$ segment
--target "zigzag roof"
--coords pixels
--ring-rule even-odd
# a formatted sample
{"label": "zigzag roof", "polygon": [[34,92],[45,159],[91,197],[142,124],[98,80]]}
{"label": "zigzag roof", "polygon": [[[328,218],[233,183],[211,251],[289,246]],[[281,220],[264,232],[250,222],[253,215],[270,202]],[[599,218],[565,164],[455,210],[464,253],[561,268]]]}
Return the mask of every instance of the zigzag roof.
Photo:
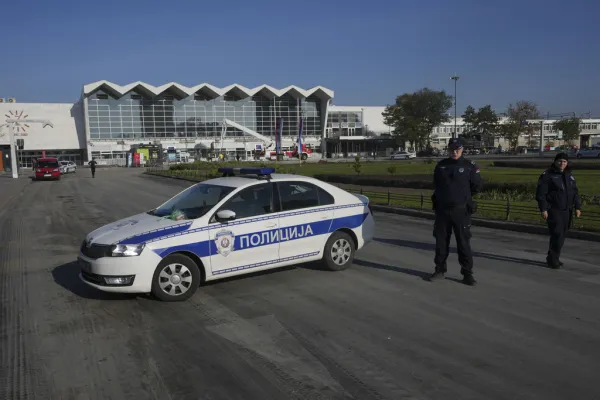
{"label": "zigzag roof", "polygon": [[122,86],[105,80],[101,80],[90,84],[84,85],[83,92],[84,96],[87,96],[100,88],[105,87],[121,96],[134,89],[154,95],[158,95],[168,90],[172,90],[176,92],[190,96],[199,91],[207,91],[215,94],[221,96],[233,90],[238,91],[248,96],[252,96],[259,92],[264,90],[275,96],[280,97],[289,92],[293,93],[302,97],[308,97],[314,94],[327,99],[331,99],[335,96],[333,91],[321,86],[317,86],[310,89],[303,89],[294,85],[281,89],[277,89],[265,84],[254,88],[248,88],[242,85],[237,84],[233,84],[223,88],[219,88],[209,84],[205,83],[191,87],[172,82],[159,86],[155,86],[139,81]]}

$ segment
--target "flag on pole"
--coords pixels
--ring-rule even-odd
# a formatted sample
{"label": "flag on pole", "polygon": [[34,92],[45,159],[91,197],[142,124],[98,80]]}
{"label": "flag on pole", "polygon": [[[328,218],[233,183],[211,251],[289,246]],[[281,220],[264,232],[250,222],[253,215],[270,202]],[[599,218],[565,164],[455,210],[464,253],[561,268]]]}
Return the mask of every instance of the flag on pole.
{"label": "flag on pole", "polygon": [[302,143],[302,138],[303,124],[303,120],[301,117],[299,123],[298,143],[298,155],[301,160],[302,152],[303,154],[302,148],[303,150]]}

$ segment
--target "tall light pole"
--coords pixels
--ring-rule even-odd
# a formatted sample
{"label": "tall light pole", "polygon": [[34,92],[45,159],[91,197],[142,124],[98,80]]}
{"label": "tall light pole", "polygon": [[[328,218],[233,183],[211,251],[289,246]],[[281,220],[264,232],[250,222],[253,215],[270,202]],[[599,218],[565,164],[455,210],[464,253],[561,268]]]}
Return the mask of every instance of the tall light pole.
{"label": "tall light pole", "polygon": [[460,77],[455,74],[450,79],[454,80],[455,84],[454,85],[454,106],[455,110],[454,127],[453,138],[457,138],[457,82],[459,78]]}
{"label": "tall light pole", "polygon": [[39,123],[43,124],[43,127],[49,126],[53,128],[53,124],[48,120],[36,119],[7,119],[6,122],[8,125],[11,156],[11,160],[12,176],[16,180],[18,177],[17,163],[16,156],[16,147],[14,142],[13,123]]}

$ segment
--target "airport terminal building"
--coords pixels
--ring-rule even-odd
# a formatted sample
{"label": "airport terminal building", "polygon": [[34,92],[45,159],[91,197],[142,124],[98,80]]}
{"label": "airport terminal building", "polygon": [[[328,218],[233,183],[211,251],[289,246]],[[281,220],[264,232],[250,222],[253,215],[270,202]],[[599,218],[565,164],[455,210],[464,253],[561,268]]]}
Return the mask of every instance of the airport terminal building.
{"label": "airport terminal building", "polygon": [[[171,83],[156,87],[141,81],[121,86],[105,80],[84,85],[79,100],[74,104],[44,103],[20,103],[15,99],[0,98],[0,115],[5,119],[48,119],[54,124],[53,128],[24,122],[15,124],[15,139],[23,139],[25,145],[16,155],[22,167],[31,167],[33,158],[52,156],[82,164],[94,157],[100,164],[126,165],[133,149],[142,147],[155,148],[160,147],[169,158],[183,161],[215,158],[220,152],[230,158],[252,159],[258,151],[274,144],[276,131],[281,133],[280,147],[285,150],[296,146],[301,120],[302,144],[310,148],[315,158],[366,155],[376,152],[382,156],[399,149],[392,136],[392,129],[383,122],[382,113],[386,107],[337,106],[332,104],[335,92],[322,86],[305,89],[295,86],[277,89],[267,85],[249,88],[236,84],[221,88],[206,84],[189,87],[175,83]],[[443,148],[454,131],[454,120],[433,129],[432,145]],[[0,169],[9,164],[8,126],[0,122]],[[600,120],[587,120],[582,123],[582,141],[600,135]],[[559,136],[552,128],[552,121],[546,121],[544,137]],[[460,118],[457,122],[459,135],[463,124]]]}

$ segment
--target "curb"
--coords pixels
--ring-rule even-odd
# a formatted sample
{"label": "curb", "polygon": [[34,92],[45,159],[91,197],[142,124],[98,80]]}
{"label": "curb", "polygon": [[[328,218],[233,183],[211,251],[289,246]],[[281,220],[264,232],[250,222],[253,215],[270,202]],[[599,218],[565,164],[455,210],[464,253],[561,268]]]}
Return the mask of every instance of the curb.
{"label": "curb", "polygon": [[[495,229],[513,231],[523,233],[535,234],[549,236],[548,230],[547,226],[512,222],[500,221],[472,217],[472,225]],[[371,206],[374,211],[378,211],[395,214],[435,220],[435,214],[431,212],[403,208],[375,205]],[[568,238],[583,240],[588,241],[600,242],[600,234],[596,233],[574,230],[570,230],[566,233]]]}
{"label": "curb", "polygon": [[[512,231],[516,232],[549,236],[548,229],[546,226],[503,221],[492,220],[474,217],[472,219],[472,225],[495,229]],[[376,211],[428,219],[435,220],[435,214],[431,212],[417,210],[406,208],[393,207],[373,204],[372,209]],[[567,231],[567,238],[596,242],[600,242],[600,233],[571,230]],[[182,177],[174,177],[144,172],[144,174],[151,176],[157,176],[165,178],[176,179],[198,183],[198,181]]]}

